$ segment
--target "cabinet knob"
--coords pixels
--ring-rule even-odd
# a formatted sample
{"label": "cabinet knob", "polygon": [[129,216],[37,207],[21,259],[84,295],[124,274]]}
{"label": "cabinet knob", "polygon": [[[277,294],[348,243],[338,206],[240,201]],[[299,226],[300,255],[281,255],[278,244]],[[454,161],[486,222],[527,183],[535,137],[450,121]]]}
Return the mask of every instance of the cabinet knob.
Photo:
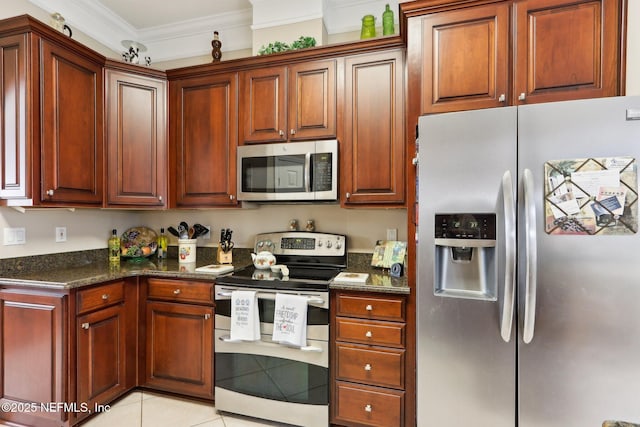
{"label": "cabinet knob", "polygon": [[282,137],[284,137],[285,134],[283,130],[279,130],[279,135]]}
{"label": "cabinet knob", "polygon": [[372,413],[372,406],[371,404],[367,404],[364,408],[365,411],[370,413],[371,411]]}
{"label": "cabinet knob", "polygon": [[55,195],[54,194],[54,190],[52,189],[50,189],[46,191],[46,195],[51,196]]}
{"label": "cabinet knob", "polygon": [[90,326],[90,324],[88,323],[82,323],[81,326],[82,329],[88,330]]}
{"label": "cabinet knob", "polygon": [[499,99],[498,97],[498,101],[504,103],[506,101],[506,97],[505,94],[500,94]]}
{"label": "cabinet knob", "polygon": [[351,195],[348,191],[345,195],[347,199],[349,199]]}
{"label": "cabinet knob", "polygon": [[230,200],[234,200],[235,198],[233,194],[230,194],[229,196]]}
{"label": "cabinet knob", "polygon": [[372,366],[371,365],[367,363],[364,367],[365,372],[366,371],[370,371],[372,370]]}
{"label": "cabinet knob", "polygon": [[207,320],[209,320],[211,317],[212,316],[208,313],[204,315],[204,319]]}
{"label": "cabinet knob", "polygon": [[367,304],[369,305],[366,305],[365,309],[368,311],[372,311],[373,310],[373,306],[371,304]]}
{"label": "cabinet knob", "polygon": [[372,333],[371,331],[367,331],[365,334],[365,335],[367,338],[371,338],[372,337]]}
{"label": "cabinet knob", "polygon": [[290,129],[290,133],[291,135],[295,135],[296,134],[296,130],[294,129]]}
{"label": "cabinet knob", "polygon": [[174,295],[179,295],[181,292],[181,290],[179,289],[175,289],[173,292]]}
{"label": "cabinet knob", "polygon": [[418,157],[414,157],[412,160],[412,162],[413,166],[417,166],[419,164],[419,160]]}
{"label": "cabinet knob", "polygon": [[518,96],[518,100],[523,101],[525,100],[526,96],[524,92],[523,92]]}
{"label": "cabinet knob", "polygon": [[159,196],[158,199],[161,203],[163,201],[163,197],[161,196]]}
{"label": "cabinet knob", "polygon": [[109,295],[107,294],[102,294],[101,298],[105,301],[109,299]]}

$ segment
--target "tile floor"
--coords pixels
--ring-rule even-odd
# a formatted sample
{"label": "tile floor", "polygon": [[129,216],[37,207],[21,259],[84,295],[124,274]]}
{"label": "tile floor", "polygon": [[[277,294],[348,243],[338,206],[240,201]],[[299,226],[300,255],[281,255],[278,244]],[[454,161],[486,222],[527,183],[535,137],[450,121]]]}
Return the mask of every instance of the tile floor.
{"label": "tile floor", "polygon": [[258,419],[225,413],[224,414],[217,412],[212,404],[194,401],[147,392],[134,391],[119,400],[110,407],[109,411],[96,416],[82,425],[82,427],[215,427],[280,427],[289,425],[280,423],[268,422]]}

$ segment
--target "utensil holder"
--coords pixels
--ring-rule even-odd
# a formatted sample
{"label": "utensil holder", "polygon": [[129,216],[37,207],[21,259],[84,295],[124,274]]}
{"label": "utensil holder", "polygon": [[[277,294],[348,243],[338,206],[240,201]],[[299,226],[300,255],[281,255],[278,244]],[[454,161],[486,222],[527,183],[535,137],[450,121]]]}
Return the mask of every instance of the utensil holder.
{"label": "utensil holder", "polygon": [[230,250],[226,252],[223,251],[221,247],[218,247],[217,252],[217,260],[218,264],[231,264],[232,262],[232,250]]}
{"label": "utensil holder", "polygon": [[196,263],[196,247],[197,239],[178,239],[178,257],[179,263]]}

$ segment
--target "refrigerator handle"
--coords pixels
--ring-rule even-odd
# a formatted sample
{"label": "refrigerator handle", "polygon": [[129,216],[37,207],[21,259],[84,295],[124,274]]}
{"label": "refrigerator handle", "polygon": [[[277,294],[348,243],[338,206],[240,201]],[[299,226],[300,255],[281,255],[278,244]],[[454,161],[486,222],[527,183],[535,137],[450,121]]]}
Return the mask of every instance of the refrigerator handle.
{"label": "refrigerator handle", "polygon": [[506,170],[502,178],[502,188],[504,207],[505,258],[505,271],[503,297],[503,301],[500,320],[501,326],[501,337],[506,342],[510,342],[511,334],[515,295],[514,290],[516,278],[516,211],[511,171]]}
{"label": "refrigerator handle", "polygon": [[536,298],[537,278],[537,258],[536,235],[536,221],[534,191],[534,183],[532,171],[526,168],[523,173],[524,201],[524,228],[525,236],[526,262],[524,300],[523,341],[528,344],[533,339],[535,324]]}

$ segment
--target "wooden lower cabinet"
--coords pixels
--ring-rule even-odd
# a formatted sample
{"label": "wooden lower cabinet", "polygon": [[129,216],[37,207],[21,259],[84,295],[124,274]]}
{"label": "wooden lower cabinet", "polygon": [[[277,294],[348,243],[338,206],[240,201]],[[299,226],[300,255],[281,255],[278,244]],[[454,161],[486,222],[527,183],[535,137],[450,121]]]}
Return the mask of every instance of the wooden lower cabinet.
{"label": "wooden lower cabinet", "polygon": [[378,426],[383,427],[404,426],[406,395],[405,385],[406,369],[405,327],[406,323],[406,297],[340,291],[333,295],[332,305],[334,313],[333,320],[333,387],[331,391],[332,423],[345,426]]}
{"label": "wooden lower cabinet", "polygon": [[69,362],[69,337],[70,333],[68,312],[69,298],[65,292],[17,289],[1,289],[0,294],[0,345],[2,350],[0,362],[1,383],[0,388],[0,403],[3,409],[0,413],[0,419],[5,423],[9,422],[29,426],[69,426],[71,421],[69,413],[47,405],[53,402],[71,402]]}
{"label": "wooden lower cabinet", "polygon": [[213,377],[214,373],[213,356],[214,313],[213,302],[213,284],[161,279],[147,279],[146,335],[143,339],[146,350],[146,364],[143,383],[145,387],[208,399],[213,399]]}
{"label": "wooden lower cabinet", "polygon": [[[120,280],[106,284],[81,290],[77,294],[77,312],[76,323],[77,345],[77,401],[91,409],[107,404],[128,391],[135,386],[137,359],[136,349],[137,323],[136,303],[137,285],[135,280],[128,281]],[[90,414],[86,412],[77,412],[77,416],[80,420]]]}

